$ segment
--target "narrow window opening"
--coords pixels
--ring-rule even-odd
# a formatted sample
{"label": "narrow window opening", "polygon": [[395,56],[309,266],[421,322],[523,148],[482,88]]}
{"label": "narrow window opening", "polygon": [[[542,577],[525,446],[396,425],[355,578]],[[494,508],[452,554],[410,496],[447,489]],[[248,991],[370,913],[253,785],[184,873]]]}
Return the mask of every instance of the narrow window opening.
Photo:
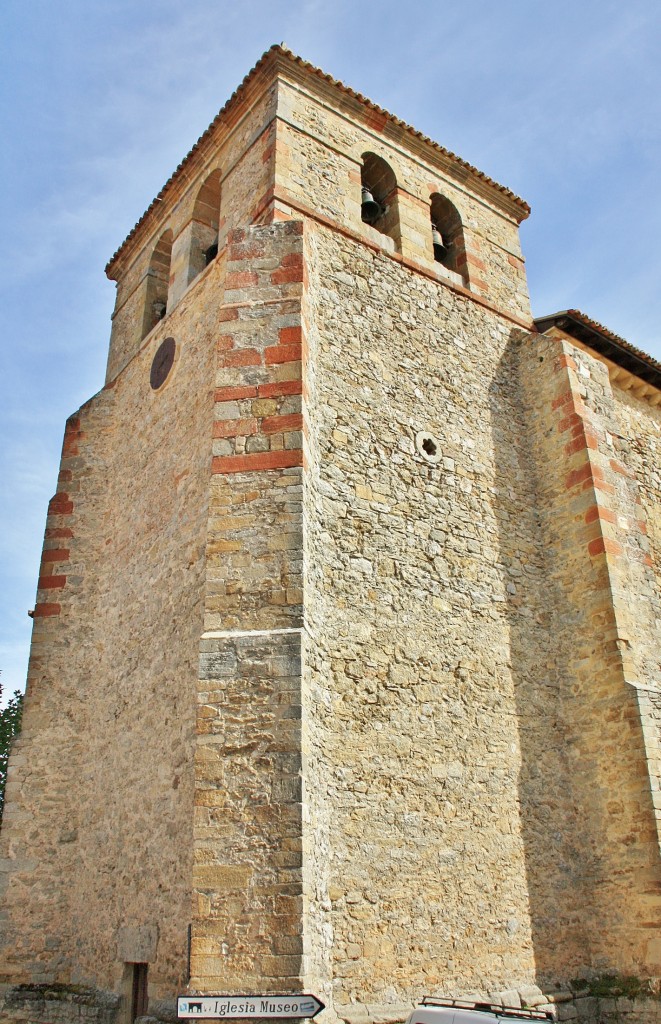
{"label": "narrow window opening", "polygon": [[146,1016],[148,1009],[148,963],[132,963],[132,983],[130,1024],[132,1024],[139,1017]]}
{"label": "narrow window opening", "polygon": [[385,160],[373,153],[368,152],[363,154],[363,161],[361,169],[361,219],[380,233],[391,237],[399,247],[400,241],[400,232],[396,177],[392,169]]}
{"label": "narrow window opening", "polygon": [[422,447],[426,454],[434,457],[437,453],[437,449],[436,445],[431,438],[427,437],[422,441]]}
{"label": "narrow window opening", "polygon": [[168,293],[172,247],[172,233],[169,229],[160,238],[152,254],[147,275],[146,297],[142,333],[143,338],[151,331],[156,324],[166,316],[167,312]]}
{"label": "narrow window opening", "polygon": [[218,255],[221,195],[221,172],[218,170],[213,172],[206,178],[197,195],[192,213],[188,284],[211,263]]}
{"label": "narrow window opening", "polygon": [[431,198],[430,210],[431,228],[431,238],[434,260],[454,273],[461,275],[464,281],[467,277],[467,265],[462,223],[458,212],[452,203],[444,196],[438,193],[434,193]]}

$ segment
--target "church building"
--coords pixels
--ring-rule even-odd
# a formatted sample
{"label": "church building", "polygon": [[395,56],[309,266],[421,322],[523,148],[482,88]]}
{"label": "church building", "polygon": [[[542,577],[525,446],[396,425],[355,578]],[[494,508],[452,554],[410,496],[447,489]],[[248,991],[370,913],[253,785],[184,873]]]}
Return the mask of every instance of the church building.
{"label": "church building", "polygon": [[528,204],[463,160],[280,45],[262,57],[162,189],[106,267],[117,288],[105,384],[66,423],[57,491],[48,508],[22,731],[11,754],[0,854],[0,1021],[21,1024],[133,1024],[133,1020],[177,1021],[177,997],[314,995],[325,1005],[318,1024],[396,1024],[427,994],[554,1010],[560,1021],[661,1023],[661,364],[576,309],[532,319],[518,232]]}

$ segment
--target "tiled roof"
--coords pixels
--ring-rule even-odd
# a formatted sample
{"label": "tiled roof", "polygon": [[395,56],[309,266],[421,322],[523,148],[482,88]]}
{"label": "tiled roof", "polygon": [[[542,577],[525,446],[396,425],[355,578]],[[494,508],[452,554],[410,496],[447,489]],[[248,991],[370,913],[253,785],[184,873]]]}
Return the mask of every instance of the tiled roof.
{"label": "tiled roof", "polygon": [[114,262],[127,244],[135,235],[157,205],[165,199],[173,184],[187,164],[208,138],[259,70],[276,57],[283,57],[309,73],[317,76],[356,100],[391,123],[411,134],[478,179],[505,196],[520,209],[522,221],[530,214],[530,207],[525,201],[478,169],[362,95],[295,54],[282,44],[274,44],[261,57],[178,166],[155,198],[107,264],[106,273],[110,271]]}
{"label": "tiled roof", "polygon": [[661,387],[661,363],[649,355],[577,309],[570,309],[539,318],[535,318],[535,324],[540,333],[552,326],[556,326],[585,344],[604,355],[623,368],[657,387]]}
{"label": "tiled roof", "polygon": [[293,53],[284,47],[275,45],[263,56],[265,57],[274,50],[284,54],[301,67],[321,78],[357,100],[373,111],[386,118],[392,123],[403,129],[433,148],[438,152],[506,196],[511,201],[520,207],[523,213],[522,220],[530,214],[530,207],[526,202],[504,186],[500,185],[483,172],[434,141],[407,123],[388,112],[367,98]]}

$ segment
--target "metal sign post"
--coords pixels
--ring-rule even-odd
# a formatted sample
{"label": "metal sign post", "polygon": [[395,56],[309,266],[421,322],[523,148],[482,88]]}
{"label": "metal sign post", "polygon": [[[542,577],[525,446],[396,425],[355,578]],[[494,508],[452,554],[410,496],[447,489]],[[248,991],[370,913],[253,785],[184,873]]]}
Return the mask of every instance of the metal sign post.
{"label": "metal sign post", "polygon": [[315,996],[308,994],[288,994],[286,995],[230,995],[182,996],[178,998],[178,1018],[182,1019],[226,1018],[230,1019],[251,1018],[314,1018],[326,1005]]}

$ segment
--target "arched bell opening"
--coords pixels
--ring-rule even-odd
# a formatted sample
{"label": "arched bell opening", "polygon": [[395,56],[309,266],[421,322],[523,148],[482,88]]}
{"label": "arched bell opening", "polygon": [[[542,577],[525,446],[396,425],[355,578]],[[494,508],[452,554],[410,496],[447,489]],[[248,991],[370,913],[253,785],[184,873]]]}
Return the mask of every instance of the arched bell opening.
{"label": "arched bell opening", "polygon": [[439,193],[435,193],[431,195],[430,212],[431,226],[430,235],[434,260],[453,272],[461,275],[463,279],[467,277],[466,257],[463,230],[460,216],[454,205],[444,196]]}
{"label": "arched bell opening", "polygon": [[215,170],[206,178],[197,195],[193,209],[190,240],[190,253],[187,283],[189,283],[214,260],[218,252],[221,194],[221,171]]}
{"label": "arched bell opening", "polygon": [[156,324],[166,316],[167,311],[169,280],[172,250],[172,232],[169,228],[161,236],[152,254],[147,272],[142,335],[143,339],[151,331]]}
{"label": "arched bell opening", "polygon": [[392,238],[399,247],[401,241],[397,197],[397,184],[394,172],[386,160],[373,153],[367,152],[362,155],[361,180],[361,219],[379,232]]}

